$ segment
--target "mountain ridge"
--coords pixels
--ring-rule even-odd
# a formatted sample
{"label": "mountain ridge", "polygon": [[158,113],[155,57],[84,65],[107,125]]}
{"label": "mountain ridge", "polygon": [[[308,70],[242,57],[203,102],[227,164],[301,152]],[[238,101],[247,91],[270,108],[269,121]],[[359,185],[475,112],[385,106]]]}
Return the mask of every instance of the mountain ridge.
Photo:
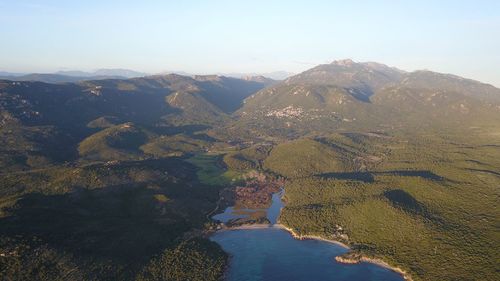
{"label": "mountain ridge", "polygon": [[408,72],[377,63],[357,63],[351,60],[341,60],[317,66],[263,89],[244,100],[243,106],[236,113],[239,119],[239,126],[264,127],[272,131],[292,131],[297,128],[302,134],[307,131],[328,128],[332,130],[349,127],[380,129],[386,127],[400,126],[403,122],[409,128],[426,124],[433,127],[447,126],[446,122],[453,128],[460,128],[459,124],[477,125],[485,121],[491,124],[495,121],[500,122],[500,90],[491,85],[453,75],[427,71]]}
{"label": "mountain ridge", "polygon": [[[221,211],[240,194],[258,194],[260,186],[248,185],[249,178],[284,179],[286,191],[286,202],[279,221],[299,235],[313,235],[350,244],[354,256],[374,257],[409,272],[414,280],[451,281],[465,279],[497,280],[495,243],[496,229],[500,132],[500,88],[456,76],[425,71],[406,72],[375,62],[357,63],[350,59],[314,67],[280,82],[262,77],[234,78],[218,75],[156,75],[126,79],[107,79],[60,83],[0,80],[0,253],[0,275],[26,280],[36,279],[43,273],[43,280],[148,280],[166,272],[189,274],[201,264],[215,269],[218,274],[209,280],[219,280],[227,263],[226,254],[205,237],[220,227],[208,215]],[[208,279],[202,269],[197,280]],[[194,238],[198,243],[185,248]]]}

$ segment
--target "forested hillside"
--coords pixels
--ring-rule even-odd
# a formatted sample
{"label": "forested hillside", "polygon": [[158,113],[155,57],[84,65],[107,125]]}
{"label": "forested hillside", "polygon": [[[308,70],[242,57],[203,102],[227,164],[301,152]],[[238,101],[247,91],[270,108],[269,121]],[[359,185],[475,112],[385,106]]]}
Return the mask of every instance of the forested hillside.
{"label": "forested hillside", "polygon": [[221,280],[229,256],[206,238],[217,226],[209,217],[222,209],[221,202],[235,187],[264,174],[285,183],[285,205],[279,221],[301,235],[317,235],[349,244],[356,254],[376,258],[403,269],[415,280],[499,280],[498,228],[500,216],[497,206],[500,193],[500,88],[451,75],[427,71],[407,72],[376,63],[360,63],[344,60],[318,66],[280,82],[261,78],[238,79],[216,76],[161,75],[127,79],[107,79],[53,84],[29,81],[0,80],[0,280]]}

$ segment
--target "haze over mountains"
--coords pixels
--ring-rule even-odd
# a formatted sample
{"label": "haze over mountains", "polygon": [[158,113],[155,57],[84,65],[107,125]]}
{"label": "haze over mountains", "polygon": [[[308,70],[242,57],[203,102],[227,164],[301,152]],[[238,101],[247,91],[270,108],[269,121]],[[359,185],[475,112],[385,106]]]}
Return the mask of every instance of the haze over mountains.
{"label": "haze over mountains", "polygon": [[125,69],[100,69],[92,72],[78,71],[60,71],[53,73],[18,73],[0,72],[0,79],[6,79],[16,81],[36,81],[50,83],[69,83],[90,80],[113,79],[123,79],[146,76],[148,74]]}
{"label": "haze over mountains", "polygon": [[[153,74],[126,69],[99,69],[92,72],[73,70],[58,71],[54,73],[17,73],[0,71],[0,79],[3,79],[15,81],[36,81],[50,83],[68,83],[91,80],[114,79],[124,79],[141,77],[154,75]],[[238,78],[259,77],[259,76],[274,80],[283,80],[293,75],[293,73],[282,71],[275,71],[277,72],[259,73],[216,73],[217,75]],[[164,71],[156,75],[176,74],[186,76],[194,76],[196,75],[182,71]]]}
{"label": "haze over mountains", "polygon": [[[235,137],[253,131],[259,132],[255,136],[296,136],[316,132],[353,129],[383,130],[389,128],[413,129],[425,127],[432,129],[460,129],[466,126],[485,126],[500,121],[500,90],[490,85],[454,76],[427,71],[407,72],[376,63],[355,63],[349,59],[318,66],[278,83],[264,78],[240,79],[212,75],[190,77],[174,74],[125,79],[104,79],[61,84],[50,84],[38,82],[11,82],[4,80],[0,84],[2,140],[7,142],[3,147],[3,156],[11,155],[11,160],[4,159],[3,167],[11,166],[13,159],[18,159],[19,155],[45,153],[52,149],[45,149],[47,145],[57,144],[46,141],[62,134],[75,141],[68,149],[75,151],[78,140],[90,132],[87,125],[97,120],[114,125],[131,122],[144,126],[156,128],[184,125],[201,125],[233,131]],[[7,145],[8,141],[21,140],[31,145]]]}
{"label": "haze over mountains", "polygon": [[132,78],[145,76],[149,75],[147,73],[134,71],[135,70],[123,69],[99,69],[97,70],[92,72],[76,71],[59,71],[54,74],[57,74],[69,76],[83,77],[104,76],[115,76],[127,78]]}
{"label": "haze over mountains", "polygon": [[0,251],[0,274],[24,280],[70,280],[220,280],[227,263],[227,256],[220,248],[207,240],[205,235],[217,228],[209,216],[216,210],[221,211],[222,195],[233,198],[231,191],[257,172],[286,181],[286,203],[281,222],[301,235],[315,235],[348,243],[357,254],[381,259],[405,270],[416,280],[478,280],[494,280],[498,275],[495,246],[497,214],[500,120],[500,89],[477,81],[430,71],[405,71],[379,63],[339,60],[315,67],[281,81],[259,76],[236,78],[217,75],[150,75],[124,70],[89,73],[75,72],[0,79]]}

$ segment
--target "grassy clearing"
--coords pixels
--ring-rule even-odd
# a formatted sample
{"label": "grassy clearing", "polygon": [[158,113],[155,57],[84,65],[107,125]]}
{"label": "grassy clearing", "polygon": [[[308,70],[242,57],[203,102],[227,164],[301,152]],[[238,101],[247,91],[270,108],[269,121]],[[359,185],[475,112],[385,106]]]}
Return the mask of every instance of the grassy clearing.
{"label": "grassy clearing", "polygon": [[197,172],[198,179],[204,184],[213,185],[220,185],[218,186],[228,185],[236,181],[243,173],[233,170],[226,170],[222,161],[222,154],[199,154],[192,157],[187,160],[189,163],[193,164],[199,168]]}

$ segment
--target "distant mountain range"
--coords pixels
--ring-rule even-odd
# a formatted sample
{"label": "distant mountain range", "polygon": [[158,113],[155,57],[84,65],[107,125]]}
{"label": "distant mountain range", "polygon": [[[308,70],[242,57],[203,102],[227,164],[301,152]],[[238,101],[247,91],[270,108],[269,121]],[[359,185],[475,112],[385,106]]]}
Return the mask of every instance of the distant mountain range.
{"label": "distant mountain range", "polygon": [[290,137],[336,130],[359,129],[382,130],[389,128],[413,129],[419,127],[450,130],[464,127],[500,123],[500,90],[490,85],[452,75],[425,71],[407,72],[378,63],[357,63],[348,59],[317,66],[280,82],[261,76],[246,77],[241,79],[215,75],[202,75],[186,76],[175,74],[147,76],[127,79],[104,74],[140,75],[136,72],[120,71],[99,71],[91,74],[100,74],[104,76],[72,76],[57,74],[34,74],[0,81],[0,124],[5,128],[12,128],[8,136],[21,146],[6,145],[11,151],[4,154],[19,157],[18,152],[28,149],[50,151],[47,146],[57,145],[56,136],[65,135],[78,140],[88,128],[88,124],[108,123],[113,125],[130,122],[149,127],[168,126],[206,126],[220,131],[225,137],[236,138],[250,134],[254,137]]}
{"label": "distant mountain range", "polygon": [[15,81],[33,81],[49,83],[71,83],[90,80],[114,79],[127,79],[126,77],[118,76],[71,76],[59,74],[50,74],[32,73],[34,74],[29,74],[17,76],[0,76],[0,79],[5,79]]}
{"label": "distant mountain range", "polygon": [[54,74],[57,74],[75,77],[92,77],[107,76],[129,78],[141,77],[149,75],[148,73],[133,71],[135,70],[123,69],[100,69],[93,72],[75,71],[59,71]]}
{"label": "distant mountain range", "polygon": [[31,74],[18,73],[0,72],[0,79],[6,79],[14,81],[36,81],[50,83],[69,83],[90,80],[113,79],[125,79],[145,76],[148,74],[125,69],[100,69],[93,72],[75,71],[61,71],[54,73],[29,73]]}
{"label": "distant mountain range", "polygon": [[[89,72],[76,70],[60,71],[53,73],[17,73],[0,71],[0,79],[3,79],[15,81],[36,81],[50,83],[72,83],[81,81],[110,79],[125,79],[149,76],[153,74],[126,69],[100,69],[92,72]],[[278,71],[261,74],[257,73],[217,73],[217,75],[236,78],[244,78],[261,76],[271,80],[283,80],[292,75],[293,73],[282,71]],[[193,74],[181,71],[165,71],[157,75],[176,74],[186,76],[196,76]]]}
{"label": "distant mountain range", "polygon": [[283,80],[294,75],[295,75],[295,73],[284,71],[273,71],[275,72],[257,73],[218,73],[219,75],[238,78],[242,78],[252,76],[261,76],[269,78],[275,80]]}
{"label": "distant mountain range", "polygon": [[[0,254],[0,276],[16,280],[219,280],[226,265],[225,254],[205,236],[217,227],[210,219],[211,214],[224,210],[227,203],[237,197],[228,187],[243,188],[242,182],[259,172],[266,178],[283,177],[286,181],[287,201],[279,221],[301,235],[319,235],[348,243],[359,254],[379,258],[410,273],[417,280],[498,280],[498,270],[495,264],[500,153],[500,89],[477,81],[430,71],[406,72],[380,63],[340,60],[321,65],[279,81],[260,75],[238,74],[239,78],[216,75],[145,74],[126,70],[103,70],[90,73],[70,71],[48,74],[7,74],[0,82]],[[200,273],[201,278],[190,278],[192,271]],[[262,222],[251,215],[247,221]],[[217,274],[205,274],[217,267]]]}

